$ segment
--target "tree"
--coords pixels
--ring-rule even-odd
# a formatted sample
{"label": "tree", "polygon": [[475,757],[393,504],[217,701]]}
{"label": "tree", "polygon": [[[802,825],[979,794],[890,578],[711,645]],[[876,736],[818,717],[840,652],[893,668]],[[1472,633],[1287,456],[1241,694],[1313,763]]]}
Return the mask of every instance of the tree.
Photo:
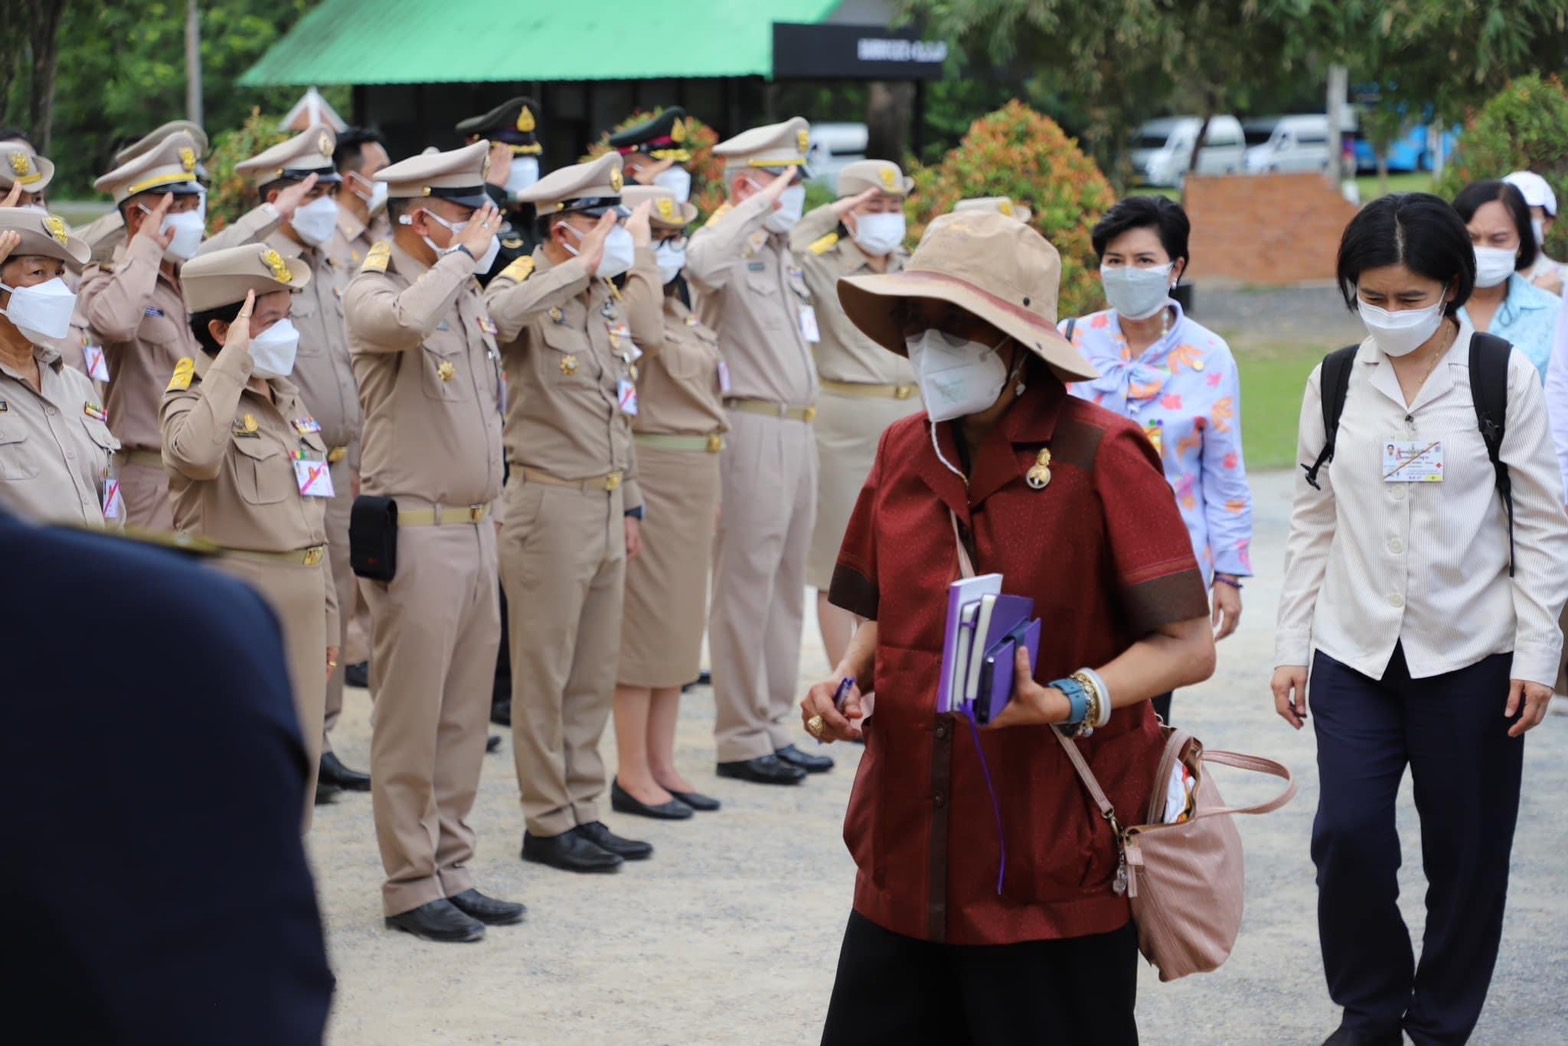
{"label": "tree", "polygon": [[[46,154],[51,144],[54,102],[59,52],[59,33],[67,7],[67,0],[0,0],[0,55],[0,110],[6,123],[25,122],[25,129],[35,147]],[[21,69],[31,69],[27,86],[25,107],[13,98],[13,90]],[[25,121],[19,116],[25,112]]]}

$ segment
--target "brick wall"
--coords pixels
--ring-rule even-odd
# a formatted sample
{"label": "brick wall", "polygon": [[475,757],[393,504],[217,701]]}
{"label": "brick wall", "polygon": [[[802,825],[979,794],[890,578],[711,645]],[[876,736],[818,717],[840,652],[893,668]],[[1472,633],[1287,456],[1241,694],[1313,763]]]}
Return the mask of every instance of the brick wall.
{"label": "brick wall", "polygon": [[1196,283],[1227,284],[1284,285],[1333,279],[1338,246],[1344,227],[1358,210],[1319,174],[1304,173],[1207,177],[1191,176],[1187,179],[1184,205],[1192,224],[1190,243],[1192,280]]}

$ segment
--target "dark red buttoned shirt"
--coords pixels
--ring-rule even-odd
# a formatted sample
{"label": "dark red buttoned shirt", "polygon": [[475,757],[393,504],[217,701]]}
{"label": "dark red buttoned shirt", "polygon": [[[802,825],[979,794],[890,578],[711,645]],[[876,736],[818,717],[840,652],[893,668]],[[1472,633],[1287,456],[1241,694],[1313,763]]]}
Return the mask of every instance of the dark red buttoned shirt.
{"label": "dark red buttoned shirt", "polygon": [[[1007,858],[1004,894],[996,893],[1002,847],[969,722],[935,711],[949,584],[960,575],[949,509],[955,514],[978,573],[1000,572],[1007,593],[1033,596],[1043,628],[1036,678],[1043,683],[1107,663],[1160,626],[1208,614],[1207,597],[1186,529],[1153,449],[1135,424],[1071,396],[1056,379],[1038,375],[975,453],[969,486],[937,459],[924,413],[899,422],[886,431],[844,539],[830,594],[832,603],[879,623],[874,675],[875,703],[843,833],[858,867],[854,908],[887,930],[924,940],[975,946],[1113,932],[1131,918],[1127,900],[1111,889],[1118,859],[1112,834],[1046,726],[979,731],[1001,806]],[[1078,743],[1124,824],[1145,822],[1163,739],[1147,703],[1117,711],[1108,725]],[[1026,484],[1026,473],[1048,446],[1052,480],[1040,491]],[[937,430],[947,461],[960,463],[950,424]]]}

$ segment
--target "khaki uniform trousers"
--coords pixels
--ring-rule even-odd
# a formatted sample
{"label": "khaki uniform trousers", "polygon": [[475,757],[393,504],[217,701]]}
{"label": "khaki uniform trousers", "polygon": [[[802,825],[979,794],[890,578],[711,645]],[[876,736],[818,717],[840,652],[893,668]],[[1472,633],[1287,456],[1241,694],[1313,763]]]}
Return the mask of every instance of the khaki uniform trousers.
{"label": "khaki uniform trousers", "polygon": [[485,749],[494,660],[499,638],[499,607],[495,584],[497,565],[494,525],[489,522],[399,528],[396,575],[390,583],[366,582],[362,585],[372,616],[371,684],[376,696],[372,716],[371,767],[374,822],[387,880],[383,886],[383,910],[389,917],[472,887],[468,864],[475,850],[475,834],[468,821],[477,791]]}
{"label": "khaki uniform trousers", "polygon": [[168,473],[162,467],[154,467],[122,461],[119,466],[119,477],[125,508],[126,524],[132,527],[167,533],[174,531],[172,508],[169,496]]}
{"label": "khaki uniform trousers", "polygon": [[818,452],[810,424],[730,410],[726,450],[721,456],[721,512],[715,547],[714,580],[709,622],[709,645],[716,704],[715,741],[720,763],[763,757],[794,741],[807,560],[816,511]]}
{"label": "khaki uniform trousers", "polygon": [[344,673],[349,662],[346,654],[348,627],[353,617],[358,596],[357,581],[351,567],[348,532],[353,501],[352,471],[346,459],[330,466],[334,497],[325,505],[325,522],[331,583],[336,587],[341,627],[339,636],[329,638],[332,645],[339,647],[339,664],[328,681],[326,691],[324,724],[321,751],[331,752],[330,734],[340,716],[343,702]]}
{"label": "khaki uniform trousers", "polygon": [[598,747],[613,704],[622,620],[626,558],[622,491],[589,491],[527,482],[515,466],[506,488],[505,515],[501,530],[501,576],[509,607],[514,753],[527,830],[537,837],[551,837],[599,819],[597,801],[604,791],[607,773]]}
{"label": "khaki uniform trousers", "polygon": [[313,816],[315,787],[319,768],[321,728],[324,709],[326,670],[326,585],[331,582],[323,563],[313,566],[263,562],[231,557],[219,557],[212,561],[216,570],[249,584],[260,593],[274,611],[281,626],[298,724],[309,763],[302,830],[309,831]]}

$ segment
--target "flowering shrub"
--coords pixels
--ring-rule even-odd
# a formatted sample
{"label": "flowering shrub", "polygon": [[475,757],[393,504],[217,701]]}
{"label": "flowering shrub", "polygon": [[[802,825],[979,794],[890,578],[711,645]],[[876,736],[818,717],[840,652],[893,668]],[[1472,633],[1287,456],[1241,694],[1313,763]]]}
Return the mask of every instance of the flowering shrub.
{"label": "flowering shrub", "polygon": [[292,136],[287,132],[279,131],[277,117],[263,116],[259,108],[253,108],[244,125],[240,129],[221,132],[215,138],[205,164],[211,180],[207,203],[208,234],[218,232],[260,203],[250,178],[235,173],[235,166]]}
{"label": "flowering shrub", "polygon": [[[691,202],[697,206],[699,214],[693,228],[702,222],[725,201],[724,162],[713,155],[712,150],[719,140],[717,132],[696,118],[689,115],[684,120],[686,132],[685,146],[692,154],[692,159],[685,166],[692,174]],[[664,111],[662,106],[653,110],[634,113],[610,131],[606,132],[591,147],[585,160],[594,158],[611,150],[608,142],[610,135],[651,120]]]}
{"label": "flowering shrub", "polygon": [[1093,161],[1054,122],[1015,99],[1001,109],[976,121],[956,149],[935,166],[916,165],[911,173],[917,185],[908,207],[912,236],[919,238],[933,217],[948,212],[962,198],[1005,196],[1032,207],[1031,225],[1058,249],[1062,262],[1059,312],[1062,317],[1080,315],[1103,307],[1097,261],[1089,238],[1092,227],[1116,200],[1112,188]]}

